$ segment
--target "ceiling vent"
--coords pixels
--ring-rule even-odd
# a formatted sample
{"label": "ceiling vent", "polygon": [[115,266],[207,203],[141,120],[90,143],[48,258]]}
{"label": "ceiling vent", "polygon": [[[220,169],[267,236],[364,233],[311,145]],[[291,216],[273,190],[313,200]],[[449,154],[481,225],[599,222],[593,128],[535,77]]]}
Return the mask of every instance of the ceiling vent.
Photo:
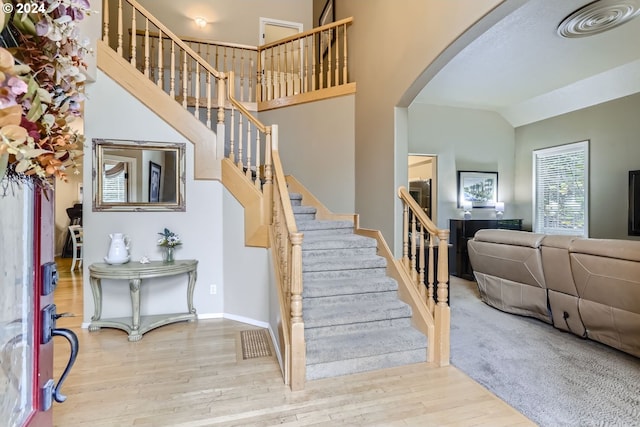
{"label": "ceiling vent", "polygon": [[599,0],[588,4],[574,12],[562,21],[558,27],[557,33],[561,36],[567,38],[575,38],[588,36],[606,31],[616,27],[632,19],[640,14],[640,0]]}

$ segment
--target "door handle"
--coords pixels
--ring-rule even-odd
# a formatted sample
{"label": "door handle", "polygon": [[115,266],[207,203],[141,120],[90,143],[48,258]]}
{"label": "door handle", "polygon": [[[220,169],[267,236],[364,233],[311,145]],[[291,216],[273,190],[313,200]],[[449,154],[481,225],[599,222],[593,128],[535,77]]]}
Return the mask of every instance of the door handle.
{"label": "door handle", "polygon": [[61,393],[60,389],[76,360],[79,350],[79,344],[77,336],[73,331],[63,328],[56,328],[51,331],[52,336],[62,336],[70,343],[70,358],[58,382],[52,392],[55,402],[62,403],[66,400],[66,396]]}

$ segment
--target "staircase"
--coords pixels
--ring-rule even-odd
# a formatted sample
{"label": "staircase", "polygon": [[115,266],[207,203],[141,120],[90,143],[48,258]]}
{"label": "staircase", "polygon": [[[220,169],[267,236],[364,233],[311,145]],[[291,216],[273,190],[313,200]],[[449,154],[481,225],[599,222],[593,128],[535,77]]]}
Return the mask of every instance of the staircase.
{"label": "staircase", "polygon": [[[436,227],[404,188],[397,189],[403,207],[403,257],[396,260],[379,231],[359,228],[355,216],[332,214],[310,193],[299,185],[293,191],[299,193],[290,197],[289,180],[284,173],[280,159],[277,124],[264,125],[248,109],[250,102],[242,102],[243,84],[237,91],[234,70],[218,71],[134,0],[114,2],[103,0],[103,40],[98,42],[98,67],[126,89],[194,144],[195,159],[194,178],[205,180],[220,180],[245,208],[245,245],[270,248],[273,255],[280,323],[277,327],[284,380],[294,390],[303,390],[306,379],[315,379],[426,361],[442,367],[449,364],[450,310],[448,304],[448,231]],[[326,81],[310,88],[318,94],[301,93],[300,103],[354,92],[356,85],[348,82],[346,28],[351,18],[299,34],[316,45],[327,36],[335,37],[335,58],[344,58],[343,75],[327,73]],[[127,44],[127,28],[143,28]],[[268,102],[281,101],[261,98],[258,89],[257,103],[269,108]],[[297,46],[302,44],[286,39],[286,45]],[[280,42],[262,48],[280,48]],[[311,206],[303,206],[301,194]],[[167,42],[154,44],[153,38]],[[109,35],[109,28],[118,31]],[[440,256],[435,260],[436,248]]]}
{"label": "staircase", "polygon": [[354,223],[350,221],[316,220],[316,208],[302,205],[302,195],[295,193],[289,193],[298,230],[304,234],[302,249],[303,293],[303,314],[306,345],[306,379],[311,380],[385,368],[426,361],[426,337],[411,326],[411,307],[399,300],[396,281],[386,275],[386,259],[377,255],[377,243],[375,239],[354,234]]}

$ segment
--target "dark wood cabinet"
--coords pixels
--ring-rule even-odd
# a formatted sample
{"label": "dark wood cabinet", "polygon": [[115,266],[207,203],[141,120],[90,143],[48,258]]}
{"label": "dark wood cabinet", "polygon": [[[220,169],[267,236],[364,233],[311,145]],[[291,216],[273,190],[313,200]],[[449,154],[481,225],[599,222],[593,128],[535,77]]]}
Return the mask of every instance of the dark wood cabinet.
{"label": "dark wood cabinet", "polygon": [[469,280],[475,280],[469,260],[467,248],[467,241],[473,238],[476,232],[481,229],[503,229],[522,230],[522,219],[482,219],[474,220],[450,219],[450,237],[449,260],[449,274]]}

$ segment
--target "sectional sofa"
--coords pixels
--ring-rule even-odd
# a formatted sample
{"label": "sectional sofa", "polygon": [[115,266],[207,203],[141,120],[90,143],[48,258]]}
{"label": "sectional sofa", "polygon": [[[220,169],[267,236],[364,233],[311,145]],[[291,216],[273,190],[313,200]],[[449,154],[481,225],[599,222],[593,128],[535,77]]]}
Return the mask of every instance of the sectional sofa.
{"label": "sectional sofa", "polygon": [[478,231],[468,243],[468,252],[482,301],[506,312],[537,318],[559,329],[606,344],[640,358],[640,241],[582,238],[569,236],[547,235],[521,231],[489,229]]}

